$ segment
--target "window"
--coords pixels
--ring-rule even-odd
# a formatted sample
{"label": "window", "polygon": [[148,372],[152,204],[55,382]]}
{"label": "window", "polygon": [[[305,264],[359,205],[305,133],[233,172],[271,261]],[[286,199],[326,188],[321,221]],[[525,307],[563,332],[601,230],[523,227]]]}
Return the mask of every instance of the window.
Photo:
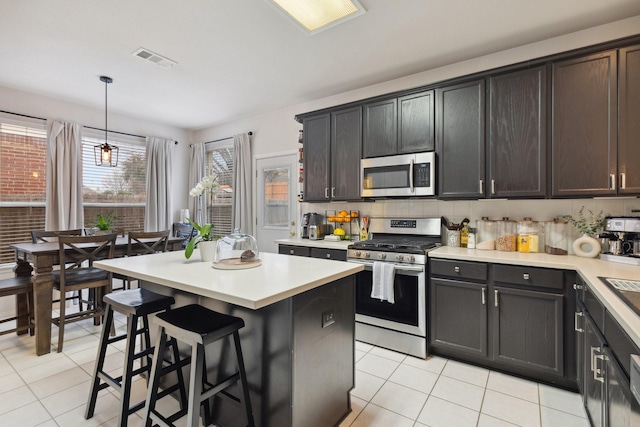
{"label": "window", "polygon": [[108,144],[117,146],[119,150],[118,167],[103,167],[95,165],[93,146],[104,143],[104,132],[91,129],[84,128],[82,141],[83,151],[83,199],[85,227],[90,228],[95,225],[98,213],[105,215],[111,211],[118,218],[113,225],[119,228],[123,228],[127,231],[143,231],[146,199],[146,169],[145,142],[144,138],[112,133],[108,133]]}
{"label": "window", "polygon": [[206,175],[218,175],[218,182],[219,186],[214,195],[208,195],[207,206],[207,220],[214,225],[214,234],[224,236],[231,233],[233,220],[232,215],[233,190],[233,144],[214,145],[210,144],[206,149]]}
{"label": "window", "polygon": [[16,242],[31,242],[30,230],[35,229],[44,229],[45,216],[46,174],[46,121],[37,119],[31,119],[9,114],[0,113],[0,219],[0,264],[12,263],[14,259],[14,251],[8,246]]}

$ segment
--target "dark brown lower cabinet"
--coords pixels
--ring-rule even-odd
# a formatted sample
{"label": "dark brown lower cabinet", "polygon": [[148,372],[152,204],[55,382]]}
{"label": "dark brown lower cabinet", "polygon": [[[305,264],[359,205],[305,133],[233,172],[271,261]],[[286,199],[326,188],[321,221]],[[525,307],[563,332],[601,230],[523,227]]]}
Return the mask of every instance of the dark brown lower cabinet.
{"label": "dark brown lower cabinet", "polygon": [[605,342],[592,319],[587,314],[584,324],[584,342],[583,355],[585,363],[584,367],[585,371],[584,380],[584,402],[592,427],[605,427],[605,421],[604,412],[605,406],[605,390],[604,375],[600,367],[604,364],[596,358],[601,358]]}
{"label": "dark brown lower cabinet", "polygon": [[560,294],[509,288],[495,285],[493,314],[494,318],[493,339],[494,359],[502,363],[519,366],[538,371],[545,372],[560,376],[564,375],[563,364],[563,304],[564,296]]}

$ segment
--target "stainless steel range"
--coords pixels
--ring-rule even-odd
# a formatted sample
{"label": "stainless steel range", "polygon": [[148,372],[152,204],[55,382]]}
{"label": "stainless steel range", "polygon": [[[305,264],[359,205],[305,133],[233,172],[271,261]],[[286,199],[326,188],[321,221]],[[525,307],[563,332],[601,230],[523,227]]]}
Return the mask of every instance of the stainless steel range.
{"label": "stainless steel range", "polygon": [[[427,326],[426,303],[427,252],[441,245],[441,217],[435,218],[371,218],[369,231],[372,240],[355,242],[348,247],[347,262],[365,264],[365,270],[356,276],[356,339],[365,342],[415,356],[425,358],[427,354]],[[372,290],[374,282],[374,270],[377,275],[381,268],[374,268],[375,263],[393,264],[393,283],[387,285],[393,287],[394,303],[372,297]]]}

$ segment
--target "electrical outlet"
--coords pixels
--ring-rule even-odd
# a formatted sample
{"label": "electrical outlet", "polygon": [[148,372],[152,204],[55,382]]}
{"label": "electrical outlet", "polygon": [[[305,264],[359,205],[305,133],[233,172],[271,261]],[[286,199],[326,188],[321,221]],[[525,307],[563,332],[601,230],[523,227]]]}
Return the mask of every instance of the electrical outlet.
{"label": "electrical outlet", "polygon": [[322,328],[328,327],[329,326],[334,323],[335,323],[334,317],[334,313],[333,309],[332,309],[322,313]]}

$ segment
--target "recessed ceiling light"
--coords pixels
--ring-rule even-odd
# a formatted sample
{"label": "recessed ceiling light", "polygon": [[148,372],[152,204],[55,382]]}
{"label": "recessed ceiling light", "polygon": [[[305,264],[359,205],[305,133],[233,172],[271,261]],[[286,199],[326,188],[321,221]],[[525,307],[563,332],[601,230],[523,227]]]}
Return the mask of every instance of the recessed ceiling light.
{"label": "recessed ceiling light", "polygon": [[365,9],[355,0],[271,0],[292,18],[308,32],[312,34],[356,17],[365,13]]}

